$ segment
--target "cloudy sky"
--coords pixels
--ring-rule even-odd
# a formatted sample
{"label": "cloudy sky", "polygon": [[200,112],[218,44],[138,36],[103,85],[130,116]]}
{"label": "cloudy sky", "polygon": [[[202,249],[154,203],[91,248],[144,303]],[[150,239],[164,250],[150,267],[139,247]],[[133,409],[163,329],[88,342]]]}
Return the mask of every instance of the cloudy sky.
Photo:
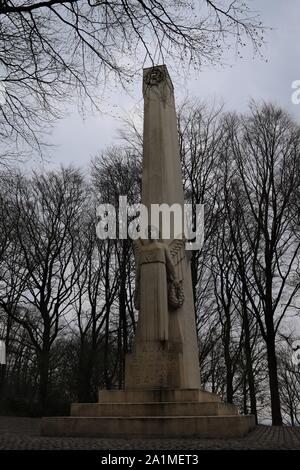
{"label": "cloudy sky", "polygon": [[[186,78],[174,76],[174,71],[171,75],[175,88],[176,101],[180,103],[186,95],[203,100],[224,102],[228,110],[244,111],[250,99],[275,101],[291,113],[300,122],[300,105],[293,104],[291,100],[292,90],[291,85],[294,80],[300,80],[300,0],[246,0],[252,9],[260,13],[261,18],[264,24],[272,28],[265,33],[265,44],[262,57],[253,57],[253,53],[249,49],[242,59],[235,57],[234,51],[226,57],[226,65],[205,68],[196,74],[192,72]],[[125,94],[116,87],[107,93],[103,105],[103,114],[87,115],[84,120],[75,108],[69,111],[69,115],[57,123],[53,129],[51,141],[55,146],[51,152],[51,158],[46,165],[55,166],[62,164],[71,164],[84,166],[100,151],[119,142],[118,131],[122,125],[120,118],[125,115],[134,113],[136,106],[142,105],[141,77],[137,77],[137,81],[133,84],[130,94]]]}

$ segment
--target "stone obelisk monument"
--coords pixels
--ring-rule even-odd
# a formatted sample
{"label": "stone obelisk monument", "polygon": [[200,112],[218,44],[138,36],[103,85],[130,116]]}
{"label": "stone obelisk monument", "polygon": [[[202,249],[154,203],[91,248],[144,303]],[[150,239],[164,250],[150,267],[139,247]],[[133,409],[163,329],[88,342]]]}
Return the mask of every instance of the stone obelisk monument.
{"label": "stone obelisk monument", "polygon": [[[183,219],[183,211],[184,197],[177,132],[177,123],[173,87],[166,66],[144,69],[143,80],[144,111],[142,204],[147,207],[150,218],[152,204],[166,204],[171,208],[175,203],[181,207],[181,233],[177,233],[172,217],[160,221],[157,231],[159,239],[157,243],[147,241],[136,243],[136,264],[139,301],[139,316],[134,348],[134,352],[127,356],[125,388],[169,388],[194,389],[200,387],[200,378],[197,341],[190,265],[185,250]],[[170,232],[168,241],[162,238],[164,222],[170,225]],[[174,301],[172,291],[179,294],[178,302]],[[172,271],[176,279],[172,280]]]}
{"label": "stone obelisk monument", "polygon": [[[136,261],[136,286],[135,301],[139,314],[136,335],[132,352],[126,356],[125,385],[124,390],[100,390],[98,403],[73,403],[70,417],[42,418],[42,435],[53,436],[146,437],[210,437],[219,438],[243,436],[255,425],[254,415],[240,416],[235,405],[223,403],[219,396],[200,389],[198,352],[190,267],[185,248],[185,241],[173,222],[168,240],[161,235],[162,223],[158,223],[156,235],[153,240],[139,238],[135,245]],[[143,77],[144,113],[144,137],[143,160],[142,202],[149,210],[152,204],[178,204],[183,207],[183,192],[178,143],[173,86],[166,67],[163,65],[145,69]]]}

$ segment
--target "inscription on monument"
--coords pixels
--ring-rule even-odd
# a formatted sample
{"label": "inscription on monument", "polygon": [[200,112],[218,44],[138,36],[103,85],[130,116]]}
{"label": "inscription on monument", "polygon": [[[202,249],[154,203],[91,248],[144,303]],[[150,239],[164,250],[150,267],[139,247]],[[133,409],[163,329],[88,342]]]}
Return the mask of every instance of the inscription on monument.
{"label": "inscription on monument", "polygon": [[178,353],[167,352],[162,350],[160,351],[150,352],[147,350],[135,353],[131,356],[127,356],[127,366],[128,370],[126,386],[134,388],[167,388],[170,384],[170,376],[176,376],[178,365]]}

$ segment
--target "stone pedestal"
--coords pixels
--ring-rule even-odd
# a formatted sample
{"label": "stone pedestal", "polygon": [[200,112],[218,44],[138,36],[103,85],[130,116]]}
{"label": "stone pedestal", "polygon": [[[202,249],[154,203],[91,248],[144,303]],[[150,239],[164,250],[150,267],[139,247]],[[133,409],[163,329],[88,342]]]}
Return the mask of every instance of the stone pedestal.
{"label": "stone pedestal", "polygon": [[173,343],[169,341],[163,342],[156,342],[144,342],[136,345],[133,352],[126,355],[125,380],[125,389],[158,389],[181,388],[184,376],[182,350],[180,343]]}
{"label": "stone pedestal", "polygon": [[87,404],[72,404],[71,417],[42,418],[42,434],[48,436],[82,436],[112,438],[225,438],[241,437],[248,433],[255,425],[255,420],[253,416],[240,416],[235,406],[222,402],[218,396],[198,389],[164,389],[152,390],[124,390],[100,391],[99,403]]}

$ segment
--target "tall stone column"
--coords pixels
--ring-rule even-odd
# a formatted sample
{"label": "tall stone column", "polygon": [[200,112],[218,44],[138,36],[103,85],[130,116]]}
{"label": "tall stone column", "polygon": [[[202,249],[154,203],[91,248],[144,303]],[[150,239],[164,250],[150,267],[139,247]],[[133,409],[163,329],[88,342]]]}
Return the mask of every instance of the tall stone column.
{"label": "tall stone column", "polygon": [[[200,378],[197,340],[190,264],[185,251],[185,243],[182,236],[183,225],[179,234],[171,217],[170,238],[166,240],[162,239],[162,223],[159,224],[159,240],[154,245],[137,247],[139,254],[137,261],[139,272],[138,283],[139,281],[140,308],[136,335],[133,352],[127,355],[126,362],[125,387],[142,389],[165,388],[200,388]],[[165,65],[144,69],[143,79],[144,117],[142,202],[148,209],[149,216],[152,204],[179,204],[183,212],[184,200],[173,86]],[[175,275],[181,286],[183,302],[178,308],[172,308],[167,298],[170,287],[167,261],[174,266]]]}

